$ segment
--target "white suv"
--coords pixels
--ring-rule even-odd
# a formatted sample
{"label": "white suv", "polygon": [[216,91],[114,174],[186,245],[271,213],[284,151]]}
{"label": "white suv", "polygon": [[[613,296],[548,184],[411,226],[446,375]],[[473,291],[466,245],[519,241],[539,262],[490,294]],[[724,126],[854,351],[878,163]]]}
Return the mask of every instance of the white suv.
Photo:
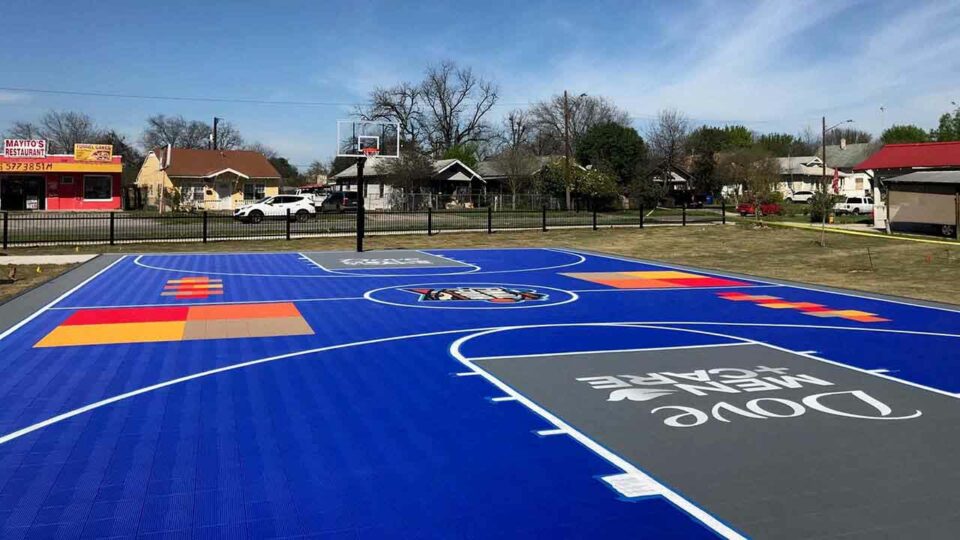
{"label": "white suv", "polygon": [[264,219],[285,219],[289,216],[291,220],[302,222],[308,221],[315,215],[316,211],[311,199],[301,195],[279,195],[262,199],[251,204],[242,206],[234,211],[234,218],[241,221],[251,223],[259,223]]}
{"label": "white suv", "polygon": [[857,215],[862,214],[870,214],[874,211],[873,199],[865,197],[849,197],[844,200],[846,201],[835,204],[833,208],[836,213],[839,214],[849,213]]}
{"label": "white suv", "polygon": [[785,199],[787,202],[796,203],[809,203],[810,199],[814,196],[814,193],[810,191],[796,191]]}

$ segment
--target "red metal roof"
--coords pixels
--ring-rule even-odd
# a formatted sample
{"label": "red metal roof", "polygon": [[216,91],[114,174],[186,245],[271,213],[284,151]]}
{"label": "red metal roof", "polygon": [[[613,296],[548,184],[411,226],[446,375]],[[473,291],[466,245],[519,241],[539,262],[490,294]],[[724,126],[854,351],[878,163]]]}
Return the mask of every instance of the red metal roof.
{"label": "red metal roof", "polygon": [[854,171],[886,169],[903,169],[933,167],[960,167],[960,141],[950,142],[898,144],[888,144],[854,167]]}

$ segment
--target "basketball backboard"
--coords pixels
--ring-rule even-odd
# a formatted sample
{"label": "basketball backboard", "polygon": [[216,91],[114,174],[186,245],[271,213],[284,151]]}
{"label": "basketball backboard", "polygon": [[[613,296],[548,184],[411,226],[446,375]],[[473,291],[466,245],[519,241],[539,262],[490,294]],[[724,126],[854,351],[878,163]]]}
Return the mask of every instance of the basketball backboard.
{"label": "basketball backboard", "polygon": [[378,121],[342,120],[337,122],[338,157],[374,157],[395,158],[399,157],[399,123]]}

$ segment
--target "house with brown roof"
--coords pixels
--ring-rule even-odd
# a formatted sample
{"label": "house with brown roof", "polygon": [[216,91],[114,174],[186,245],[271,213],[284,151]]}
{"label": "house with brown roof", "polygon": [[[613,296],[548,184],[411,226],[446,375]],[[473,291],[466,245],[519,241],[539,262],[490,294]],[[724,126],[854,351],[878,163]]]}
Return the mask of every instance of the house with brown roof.
{"label": "house with brown roof", "polygon": [[187,149],[166,147],[149,151],[139,172],[135,183],[143,191],[146,205],[161,210],[179,209],[200,210],[232,210],[245,203],[278,194],[281,176],[264,155],[256,151]]}

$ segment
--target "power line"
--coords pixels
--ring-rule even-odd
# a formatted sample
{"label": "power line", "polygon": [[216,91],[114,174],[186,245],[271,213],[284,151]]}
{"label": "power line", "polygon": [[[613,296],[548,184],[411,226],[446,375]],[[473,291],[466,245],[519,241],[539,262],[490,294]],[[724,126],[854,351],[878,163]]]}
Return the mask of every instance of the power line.
{"label": "power line", "polygon": [[[273,100],[238,98],[191,96],[169,96],[138,94],[128,94],[99,92],[60,90],[19,87],[0,87],[0,91],[5,91],[27,93],[89,97],[112,98],[170,101],[182,101],[232,103],[266,105],[295,106],[362,106],[368,104],[357,102],[309,101],[283,100]],[[494,104],[498,106],[516,106],[531,105],[533,102],[507,102]]]}

